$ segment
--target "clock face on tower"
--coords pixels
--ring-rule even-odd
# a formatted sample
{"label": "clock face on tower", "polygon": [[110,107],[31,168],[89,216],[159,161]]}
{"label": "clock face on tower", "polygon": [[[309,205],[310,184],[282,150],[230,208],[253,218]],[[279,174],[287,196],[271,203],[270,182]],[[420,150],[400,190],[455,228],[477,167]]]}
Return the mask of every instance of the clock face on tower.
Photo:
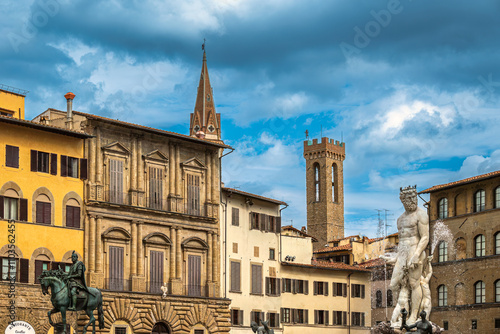
{"label": "clock face on tower", "polygon": [[215,131],[215,127],[213,125],[209,125],[208,128],[208,129],[210,132],[214,132]]}

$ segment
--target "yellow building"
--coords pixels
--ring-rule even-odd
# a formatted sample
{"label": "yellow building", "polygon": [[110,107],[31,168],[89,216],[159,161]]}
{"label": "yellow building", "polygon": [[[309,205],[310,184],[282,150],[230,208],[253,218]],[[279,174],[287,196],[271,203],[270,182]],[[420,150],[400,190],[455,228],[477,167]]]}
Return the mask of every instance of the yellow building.
{"label": "yellow building", "polygon": [[[0,244],[1,270],[0,293],[5,297],[9,288],[7,280],[15,275],[16,281],[16,293],[17,319],[21,320],[30,313],[30,322],[37,330],[44,326],[37,319],[45,319],[50,306],[50,298],[41,294],[36,278],[45,269],[61,267],[66,269],[66,265],[71,263],[71,253],[74,249],[81,258],[83,254],[84,230],[80,219],[83,208],[83,188],[87,165],[84,156],[84,138],[90,137],[83,133],[24,120],[24,95],[22,91],[1,86],[0,95]],[[0,330],[3,331],[8,321],[6,305],[10,300],[4,297],[0,301]],[[9,265],[9,250],[15,249],[16,260]],[[15,248],[9,246],[14,242]]]}

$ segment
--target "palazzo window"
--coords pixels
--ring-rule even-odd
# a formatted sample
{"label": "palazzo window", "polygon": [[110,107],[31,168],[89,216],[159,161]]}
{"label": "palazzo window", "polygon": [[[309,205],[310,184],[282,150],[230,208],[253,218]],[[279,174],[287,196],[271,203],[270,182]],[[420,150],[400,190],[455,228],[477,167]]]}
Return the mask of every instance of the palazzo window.
{"label": "palazzo window", "polygon": [[268,311],[267,318],[268,322],[270,327],[275,328],[279,327],[279,313],[269,312]]}
{"label": "palazzo window", "polygon": [[45,270],[49,270],[50,268],[50,261],[36,260],[35,261],[35,284],[36,284],[40,283],[38,279],[38,278],[42,273]]}
{"label": "palazzo window", "polygon": [[200,215],[200,176],[197,175],[187,174],[188,182],[187,180],[188,200],[187,202],[188,206],[188,214],[195,215]]}
{"label": "palazzo window", "polygon": [[315,322],[313,323],[323,325],[328,325],[329,323],[329,312],[326,310],[315,310],[314,313]]}
{"label": "palazzo window", "polygon": [[2,257],[1,278],[3,280],[17,280],[18,274],[18,259],[12,258],[8,258],[4,257],[3,259]]}
{"label": "palazzo window", "polygon": [[478,304],[485,303],[485,283],[482,281],[477,281],[474,286],[475,290],[475,303]]}
{"label": "palazzo window", "polygon": [[351,322],[352,320],[352,326],[359,326],[364,327],[365,325],[365,313],[357,312],[352,312],[352,317]]}
{"label": "palazzo window", "polygon": [[324,282],[320,281],[319,282],[315,281],[313,284],[314,295],[321,295],[328,296],[328,282]]}
{"label": "palazzo window", "polygon": [[475,194],[475,212],[479,212],[485,210],[485,191],[483,190],[478,190]]}
{"label": "palazzo window", "polygon": [[393,305],[393,295],[392,290],[389,289],[387,292],[387,305],[388,307],[392,307]]}
{"label": "palazzo window", "polygon": [[333,315],[332,322],[333,325],[341,325],[339,326],[345,325],[343,326],[347,325],[347,312],[341,311],[333,311]]}
{"label": "palazzo window", "polygon": [[494,193],[495,201],[495,208],[500,208],[500,186],[496,188]]}
{"label": "palazzo window", "polygon": [[495,254],[498,255],[500,254],[500,232],[497,232],[495,235],[494,239],[495,241]]}
{"label": "palazzo window", "polygon": [[289,308],[281,308],[281,322],[284,323],[290,323],[291,321],[291,309]]}
{"label": "palazzo window", "polygon": [[163,169],[154,167],[149,167],[149,207],[155,209],[162,210],[163,208],[162,204],[163,200]]}
{"label": "palazzo window", "polygon": [[500,279],[495,282],[495,302],[500,302]]}
{"label": "palazzo window", "polygon": [[232,226],[239,226],[239,208],[232,207]]}
{"label": "palazzo window", "polygon": [[332,295],[334,296],[347,297],[347,284],[345,283],[338,283],[334,282],[333,284]]}
{"label": "palazzo window", "polygon": [[6,220],[18,220],[18,202],[19,202],[18,198],[3,197],[3,218]]}
{"label": "palazzo window", "polygon": [[480,257],[485,256],[485,239],[484,235],[481,234],[475,237],[475,255],[476,257]]}
{"label": "palazzo window", "polygon": [[448,202],[447,198],[443,198],[439,200],[438,205],[438,219],[443,219],[448,218]]}
{"label": "palazzo window", "polygon": [[69,227],[80,228],[80,222],[81,212],[79,203],[74,199],[70,199],[66,204],[66,226]]}
{"label": "palazzo window", "polygon": [[240,288],[241,280],[241,266],[240,262],[232,261],[230,262],[231,270],[231,276],[230,291],[233,292],[241,292],[241,286]]}
{"label": "palazzo window", "polygon": [[444,241],[443,241],[439,243],[438,250],[439,255],[438,260],[438,262],[443,262],[448,261],[448,252],[447,243]]}
{"label": "palazzo window", "polygon": [[378,290],[376,292],[376,307],[378,308],[382,307],[382,291]]}
{"label": "palazzo window", "polygon": [[262,294],[262,265],[251,264],[251,294],[255,294],[260,295]]}
{"label": "palazzo window", "polygon": [[5,164],[7,167],[18,168],[19,168],[19,147],[12,146],[8,145],[6,145],[6,160]]}
{"label": "palazzo window", "polygon": [[444,285],[440,285],[438,288],[438,306],[446,306],[447,304],[447,287]]}
{"label": "palazzo window", "polygon": [[48,196],[44,194],[40,194],[36,199],[36,223],[41,224],[46,224],[50,225],[51,223],[51,211],[52,209],[51,202]]}
{"label": "palazzo window", "polygon": [[272,277],[266,277],[265,282],[266,280],[266,295],[271,296],[279,296],[280,294],[281,279],[276,278]]}
{"label": "palazzo window", "polygon": [[283,285],[282,289],[284,293],[286,292],[291,293],[292,291],[292,280],[290,279],[283,278],[282,281],[282,285]]}
{"label": "palazzo window", "polygon": [[123,198],[123,161],[121,160],[110,159],[109,162],[109,201],[113,203],[122,204],[124,203]]}
{"label": "palazzo window", "polygon": [[31,150],[31,171],[38,172],[49,173],[53,175],[57,175],[57,154],[44,152],[33,150]]}
{"label": "palazzo window", "polygon": [[242,326],[243,324],[243,310],[235,309],[231,309],[231,324],[233,325],[237,325]]}
{"label": "palazzo window", "polygon": [[65,177],[69,177],[87,179],[87,159],[81,159],[73,157],[61,155],[60,172],[61,176]]}
{"label": "palazzo window", "polygon": [[351,294],[353,298],[365,298],[365,285],[356,284],[352,284],[351,287]]}

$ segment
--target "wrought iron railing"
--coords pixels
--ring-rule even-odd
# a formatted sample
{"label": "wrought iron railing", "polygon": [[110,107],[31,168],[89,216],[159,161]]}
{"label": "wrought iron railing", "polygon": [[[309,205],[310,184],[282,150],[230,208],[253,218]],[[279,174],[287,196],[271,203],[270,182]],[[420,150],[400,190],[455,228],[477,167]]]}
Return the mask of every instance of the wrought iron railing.
{"label": "wrought iron railing", "polygon": [[113,291],[131,291],[131,280],[109,278],[105,280],[105,289]]}

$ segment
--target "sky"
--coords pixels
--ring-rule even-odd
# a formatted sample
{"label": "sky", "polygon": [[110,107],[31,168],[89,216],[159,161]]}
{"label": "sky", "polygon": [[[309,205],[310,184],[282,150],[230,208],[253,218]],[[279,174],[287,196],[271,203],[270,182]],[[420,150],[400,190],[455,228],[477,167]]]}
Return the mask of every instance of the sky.
{"label": "sky", "polygon": [[111,1],[55,0],[4,0],[0,9],[0,83],[29,91],[26,100],[26,117],[30,119],[50,107],[65,110],[64,94],[70,91],[77,94],[72,107],[77,110],[186,134],[189,130],[189,114],[193,112],[202,60],[201,46],[205,38],[209,72],[217,111],[221,113],[223,141],[236,149],[223,159],[223,180],[227,186],[282,200],[290,204],[283,212],[283,224],[306,225],[305,162],[302,153],[306,129],[311,138],[328,137],[346,142],[346,158],[344,164],[345,234],[378,235],[378,211],[384,218],[387,211],[388,232],[396,231],[395,220],[404,211],[398,197],[400,186],[416,185],[421,189],[500,169],[499,101],[500,83],[500,2],[492,0],[478,1],[370,0],[345,1],[303,0],[175,0]]}

